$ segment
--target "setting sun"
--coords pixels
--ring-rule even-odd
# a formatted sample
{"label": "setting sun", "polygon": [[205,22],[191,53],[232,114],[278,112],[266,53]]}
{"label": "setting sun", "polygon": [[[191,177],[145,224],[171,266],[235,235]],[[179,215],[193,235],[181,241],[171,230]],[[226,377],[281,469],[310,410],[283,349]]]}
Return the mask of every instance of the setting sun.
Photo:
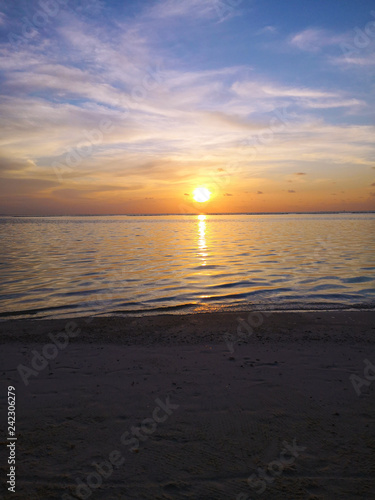
{"label": "setting sun", "polygon": [[200,203],[206,202],[210,199],[211,195],[211,193],[207,188],[203,187],[199,187],[194,190],[193,195],[194,200]]}

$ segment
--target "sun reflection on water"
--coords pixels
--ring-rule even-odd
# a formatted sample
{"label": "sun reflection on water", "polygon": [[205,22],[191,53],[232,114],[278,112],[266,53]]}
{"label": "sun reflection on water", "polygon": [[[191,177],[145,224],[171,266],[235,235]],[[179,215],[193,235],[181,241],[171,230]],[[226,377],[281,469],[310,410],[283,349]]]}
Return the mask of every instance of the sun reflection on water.
{"label": "sun reflection on water", "polygon": [[208,255],[207,251],[206,234],[206,215],[199,215],[198,218],[198,256],[201,257],[202,263],[200,264],[204,266],[208,264],[207,263],[206,259]]}

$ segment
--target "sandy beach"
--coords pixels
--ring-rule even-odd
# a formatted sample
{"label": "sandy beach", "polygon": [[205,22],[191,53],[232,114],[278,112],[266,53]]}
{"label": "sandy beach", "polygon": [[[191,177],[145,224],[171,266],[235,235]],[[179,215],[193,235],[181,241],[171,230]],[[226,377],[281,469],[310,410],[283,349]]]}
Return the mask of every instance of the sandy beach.
{"label": "sandy beach", "polygon": [[6,493],[4,479],[8,471],[6,446],[2,447],[1,469],[3,498],[26,499],[211,499],[373,499],[375,489],[375,438],[374,417],[375,311],[319,311],[315,312],[286,312],[257,316],[246,313],[224,313],[113,318],[81,318],[69,320],[15,320],[1,322],[1,422],[6,422],[7,386],[16,387],[17,412],[16,425],[16,493]]}

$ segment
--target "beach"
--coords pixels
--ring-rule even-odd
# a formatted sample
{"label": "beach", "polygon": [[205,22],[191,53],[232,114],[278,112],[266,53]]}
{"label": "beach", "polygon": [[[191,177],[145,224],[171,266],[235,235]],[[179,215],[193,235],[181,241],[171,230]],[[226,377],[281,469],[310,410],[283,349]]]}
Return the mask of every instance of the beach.
{"label": "beach", "polygon": [[[253,313],[246,312],[40,320],[21,319],[1,322],[1,421],[5,422],[7,386],[16,388],[16,493],[0,492],[4,498],[27,499],[238,499],[371,499],[375,488],[375,431],[373,423],[375,404],[374,386],[375,374],[375,311],[336,311]],[[1,461],[1,473],[4,478],[9,468],[5,457]]]}

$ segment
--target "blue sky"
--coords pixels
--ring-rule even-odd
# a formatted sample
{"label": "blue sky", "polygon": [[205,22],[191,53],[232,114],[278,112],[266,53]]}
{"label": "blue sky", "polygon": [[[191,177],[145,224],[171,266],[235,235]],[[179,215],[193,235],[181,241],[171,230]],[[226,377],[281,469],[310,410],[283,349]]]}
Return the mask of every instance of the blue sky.
{"label": "blue sky", "polygon": [[128,1],[18,0],[12,2],[0,1],[0,82],[2,138],[0,144],[1,212],[38,214],[71,213],[163,213],[196,210],[190,194],[198,185],[206,185],[213,194],[206,211],[364,210],[375,209],[374,91],[375,87],[375,3],[366,1],[187,0]]}

